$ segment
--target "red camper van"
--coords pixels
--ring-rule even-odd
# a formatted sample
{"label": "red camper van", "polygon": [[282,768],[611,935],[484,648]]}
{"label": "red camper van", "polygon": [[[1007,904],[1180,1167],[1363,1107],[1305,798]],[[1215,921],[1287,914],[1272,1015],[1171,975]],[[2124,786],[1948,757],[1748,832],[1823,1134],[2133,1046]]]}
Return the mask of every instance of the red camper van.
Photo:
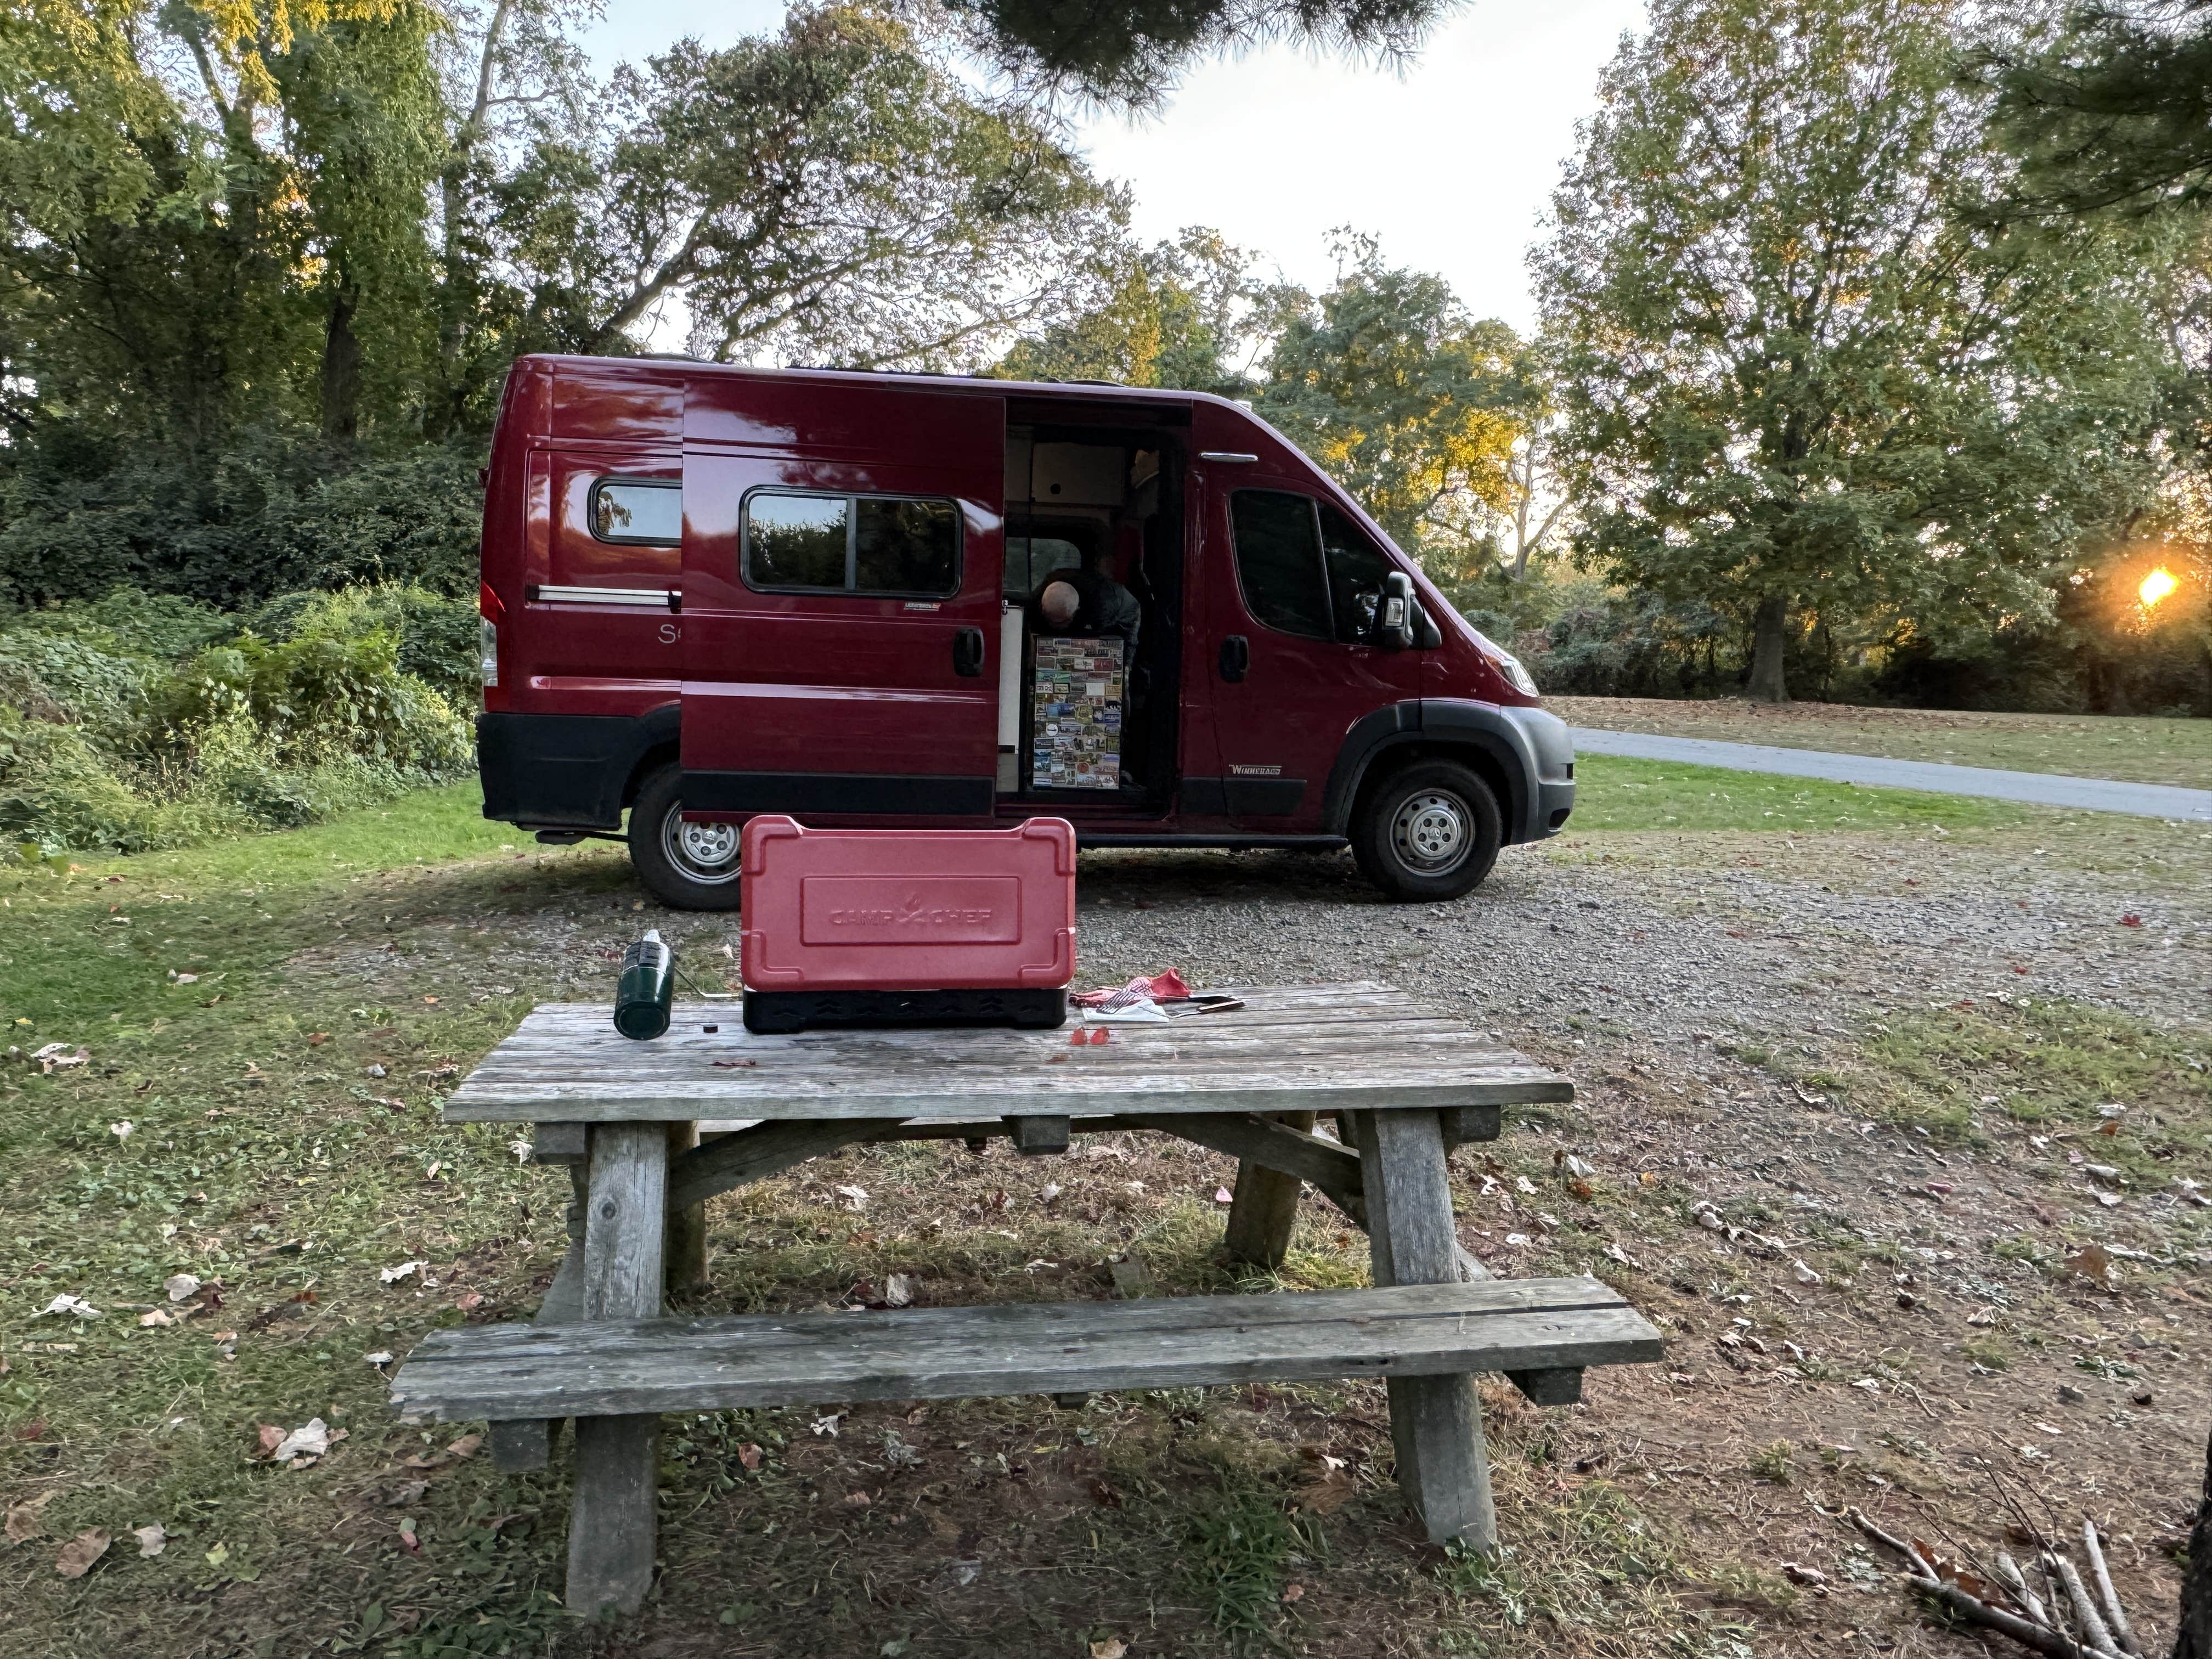
{"label": "red camper van", "polygon": [[556,842],[622,831],[645,884],[672,906],[708,910],[738,904],[739,824],[763,811],[827,827],[994,827],[1046,813],[1073,823],[1085,846],[1351,847],[1364,874],[1395,899],[1446,899],[1481,881],[1500,846],[1556,834],[1574,802],[1571,744],[1519,663],[1468,626],[1358,507],[1293,446],[1239,404],[1203,394],[1103,386],[737,368],[672,361],[526,356],[508,377],[489,467],[482,552],[485,707],[478,732],[486,814]]}

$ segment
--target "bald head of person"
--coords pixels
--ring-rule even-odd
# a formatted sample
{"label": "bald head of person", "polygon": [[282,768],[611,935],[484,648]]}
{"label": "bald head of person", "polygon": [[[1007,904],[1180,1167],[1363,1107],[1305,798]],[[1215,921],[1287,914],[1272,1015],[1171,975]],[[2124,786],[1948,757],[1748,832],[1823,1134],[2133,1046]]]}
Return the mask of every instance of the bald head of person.
{"label": "bald head of person", "polygon": [[1064,581],[1053,581],[1045,587],[1038,600],[1039,610],[1052,626],[1060,628],[1067,627],[1081,607],[1081,596],[1073,585]]}

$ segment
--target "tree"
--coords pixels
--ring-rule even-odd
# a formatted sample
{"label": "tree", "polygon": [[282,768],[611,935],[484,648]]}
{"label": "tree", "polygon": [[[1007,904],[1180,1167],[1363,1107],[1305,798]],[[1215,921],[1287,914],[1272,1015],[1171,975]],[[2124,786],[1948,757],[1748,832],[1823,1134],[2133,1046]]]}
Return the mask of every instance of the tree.
{"label": "tree", "polygon": [[[523,281],[532,289],[533,320],[572,350],[618,350],[658,306],[680,295],[691,318],[690,349],[714,360],[804,356],[852,366],[968,367],[1022,322],[1049,318],[1092,297],[1089,251],[1124,234],[1125,198],[1094,179],[1044,119],[1022,105],[981,98],[921,50],[903,24],[857,8],[794,12],[781,32],[711,52],[691,40],[614,78],[609,128],[574,147],[547,146],[503,194]],[[550,207],[563,234],[550,239],[535,220]]]}
{"label": "tree", "polygon": [[2152,319],[2163,274],[2159,250],[2073,227],[2025,232],[1958,210],[1996,198],[2012,177],[1979,98],[1956,84],[1952,47],[1970,19],[1956,0],[1656,0],[1648,34],[1623,46],[1554,203],[1554,234],[1534,259],[1547,325],[1559,341],[1567,458],[1584,520],[1577,547],[1626,581],[1729,605],[1750,627],[1750,696],[1781,701],[1794,632],[1813,619],[1888,614],[1905,633],[2050,613],[2045,565],[2108,532],[2150,495],[2173,362]]}
{"label": "tree", "polygon": [[1502,322],[1472,320],[1443,278],[1388,265],[1372,239],[1345,235],[1337,245],[1340,274],[1334,286],[1317,296],[1280,287],[1268,297],[1275,337],[1255,407],[1354,495],[1387,532],[1442,580],[1458,580],[1488,553],[1480,520],[1510,510],[1514,446],[1522,434],[1528,390],[1521,376],[1521,342]]}
{"label": "tree", "polygon": [[[521,350],[639,350],[662,309],[689,321],[692,349],[705,356],[962,368],[990,362],[1018,326],[1047,327],[1097,303],[1108,273],[1098,252],[1126,245],[1126,198],[1091,175],[1049,118],[1021,101],[978,93],[896,20],[854,7],[799,10],[780,31],[714,52],[690,42],[597,85],[568,35],[588,0],[474,0],[449,13],[414,0],[19,0],[0,38],[0,592],[43,599],[135,581],[228,603],[322,574],[317,514],[353,521],[341,475],[357,468],[417,481],[428,540],[446,546],[507,363]],[[390,545],[416,548],[426,538],[392,526]],[[426,441],[451,452],[404,459]]]}
{"label": "tree", "polygon": [[1968,60],[1977,80],[1997,92],[1995,116],[1999,131],[2023,157],[2026,175],[2015,204],[2035,210],[2071,214],[2110,211],[2147,213],[2168,206],[2202,206],[2212,201],[2212,0],[2172,0],[2133,6],[2098,2],[2073,9],[2055,40],[1986,46]]}
{"label": "tree", "polygon": [[1148,250],[1126,246],[1109,252],[1103,279],[1107,289],[1102,302],[1016,343],[994,372],[1008,379],[1052,380],[1097,380],[1133,386],[1174,387],[1242,398],[1252,390],[1246,362],[1256,349],[1248,327],[1258,289],[1248,274],[1250,257],[1208,228],[1193,227]]}
{"label": "tree", "polygon": [[1296,40],[1326,50],[1400,59],[1412,54],[1431,24],[1455,8],[1460,0],[1123,0],[1119,5],[1094,0],[944,0],[944,13],[968,46],[1025,88],[1137,106],[1155,106],[1165,97],[1182,66],[1193,58],[1277,40]]}

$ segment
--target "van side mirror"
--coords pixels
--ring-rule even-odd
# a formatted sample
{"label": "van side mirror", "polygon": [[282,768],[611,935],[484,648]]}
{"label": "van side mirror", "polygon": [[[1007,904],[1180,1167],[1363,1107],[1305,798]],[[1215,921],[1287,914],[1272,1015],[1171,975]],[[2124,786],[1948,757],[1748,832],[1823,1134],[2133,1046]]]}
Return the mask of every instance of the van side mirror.
{"label": "van side mirror", "polygon": [[1401,650],[1413,647],[1416,638],[1415,615],[1417,608],[1409,576],[1401,571],[1391,571],[1384,576],[1382,595],[1378,607],[1373,642],[1382,649]]}

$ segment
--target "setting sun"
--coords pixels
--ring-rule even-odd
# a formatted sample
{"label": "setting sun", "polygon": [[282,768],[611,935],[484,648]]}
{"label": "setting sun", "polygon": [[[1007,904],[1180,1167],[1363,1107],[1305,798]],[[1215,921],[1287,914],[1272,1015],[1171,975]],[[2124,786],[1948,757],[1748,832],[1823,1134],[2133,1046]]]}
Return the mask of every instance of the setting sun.
{"label": "setting sun", "polygon": [[2170,571],[2161,567],[2154,569],[2143,578],[2138,590],[2139,597],[2145,608],[2154,608],[2176,591],[2179,582]]}

